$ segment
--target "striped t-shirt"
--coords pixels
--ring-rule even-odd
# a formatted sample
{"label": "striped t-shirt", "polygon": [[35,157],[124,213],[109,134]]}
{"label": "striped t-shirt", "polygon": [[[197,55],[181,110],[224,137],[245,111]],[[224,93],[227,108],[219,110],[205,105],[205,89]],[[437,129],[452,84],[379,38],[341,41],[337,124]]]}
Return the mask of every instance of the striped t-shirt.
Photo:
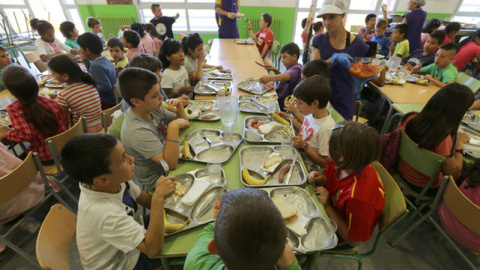
{"label": "striped t-shirt", "polygon": [[76,123],[82,115],[86,117],[89,128],[90,127],[97,125],[101,123],[101,106],[100,99],[99,95],[97,91],[92,85],[84,83],[75,83],[70,85],[64,90],[60,92],[58,96],[57,101],[60,106],[68,107],[71,112],[73,116],[73,123]]}

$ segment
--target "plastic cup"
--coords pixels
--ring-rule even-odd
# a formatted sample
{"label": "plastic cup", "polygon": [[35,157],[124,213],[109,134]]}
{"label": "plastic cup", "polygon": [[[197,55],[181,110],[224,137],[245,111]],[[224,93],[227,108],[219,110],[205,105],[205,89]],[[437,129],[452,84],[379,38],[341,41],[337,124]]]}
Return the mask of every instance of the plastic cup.
{"label": "plastic cup", "polygon": [[202,84],[207,84],[208,82],[208,76],[207,75],[203,75],[202,78]]}
{"label": "plastic cup", "polygon": [[222,122],[224,134],[224,137],[226,141],[232,141],[233,137],[234,129],[235,122],[233,121],[226,121]]}
{"label": "plastic cup", "polygon": [[217,163],[208,163],[207,165],[207,169],[210,181],[213,184],[217,184],[221,182],[221,164]]}

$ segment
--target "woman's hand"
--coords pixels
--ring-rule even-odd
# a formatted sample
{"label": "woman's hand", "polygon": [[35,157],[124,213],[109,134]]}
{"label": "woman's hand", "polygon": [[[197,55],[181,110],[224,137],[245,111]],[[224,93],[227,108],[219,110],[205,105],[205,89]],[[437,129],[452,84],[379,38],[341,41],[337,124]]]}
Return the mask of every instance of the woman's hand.
{"label": "woman's hand", "polygon": [[351,61],[353,61],[353,59],[349,54],[345,53],[334,53],[331,58],[331,62],[332,66],[337,65],[339,65],[346,69],[349,69],[351,66]]}

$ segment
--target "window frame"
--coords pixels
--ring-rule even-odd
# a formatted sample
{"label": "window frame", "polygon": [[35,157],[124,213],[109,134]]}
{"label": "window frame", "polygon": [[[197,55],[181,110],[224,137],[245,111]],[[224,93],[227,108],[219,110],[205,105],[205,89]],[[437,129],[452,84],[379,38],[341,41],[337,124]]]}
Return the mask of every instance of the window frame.
{"label": "window frame", "polygon": [[459,0],[461,1],[458,1],[455,11],[452,15],[451,19],[452,19],[456,16],[470,17],[474,17],[478,18],[477,22],[480,21],[480,12],[470,12],[460,11],[460,9],[464,2],[464,0]]}

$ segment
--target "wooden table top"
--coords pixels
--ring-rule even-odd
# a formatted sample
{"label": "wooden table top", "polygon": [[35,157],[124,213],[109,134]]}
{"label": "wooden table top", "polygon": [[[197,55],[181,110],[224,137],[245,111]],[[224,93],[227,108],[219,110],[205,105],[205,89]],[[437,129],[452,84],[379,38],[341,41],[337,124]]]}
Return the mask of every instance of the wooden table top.
{"label": "wooden table top", "polygon": [[434,85],[425,85],[427,86],[417,84],[409,83],[402,85],[385,84],[385,86],[381,87],[378,86],[373,83],[370,83],[373,87],[377,89],[379,93],[389,100],[393,103],[417,103],[423,104],[427,103],[430,99],[440,88]]}
{"label": "wooden table top", "polygon": [[252,45],[239,45],[235,44],[235,39],[215,39],[210,50],[210,55],[216,58],[256,58],[258,57],[261,61],[260,55],[257,48],[254,44]]}
{"label": "wooden table top", "polygon": [[396,111],[402,114],[406,114],[413,111],[420,112],[424,108],[426,104],[424,103],[395,103],[391,105]]}

